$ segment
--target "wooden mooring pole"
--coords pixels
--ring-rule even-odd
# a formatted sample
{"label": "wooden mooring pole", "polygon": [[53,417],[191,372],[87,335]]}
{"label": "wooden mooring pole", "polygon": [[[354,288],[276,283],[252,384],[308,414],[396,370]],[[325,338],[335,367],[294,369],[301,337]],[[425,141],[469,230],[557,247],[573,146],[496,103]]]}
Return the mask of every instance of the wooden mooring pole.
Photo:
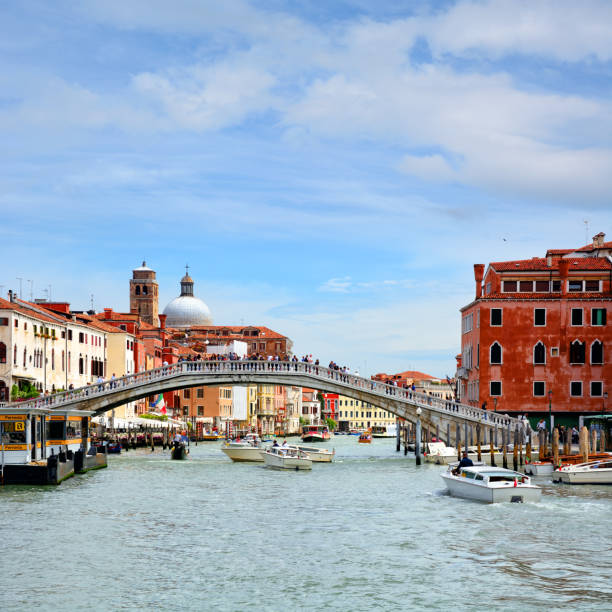
{"label": "wooden mooring pole", "polygon": [[560,467],[559,454],[559,430],[556,426],[553,432],[552,443],[553,464],[554,468]]}
{"label": "wooden mooring pole", "polygon": [[421,465],[421,443],[422,427],[420,415],[421,413],[421,409],[417,407],[417,419],[415,437],[415,447],[416,465]]}
{"label": "wooden mooring pole", "polygon": [[518,443],[519,437],[518,424],[514,430],[513,453],[513,467],[514,471],[518,471]]}
{"label": "wooden mooring pole", "polygon": [[490,431],[489,441],[490,453],[490,463],[492,467],[496,467],[495,458],[494,432],[493,428],[491,428]]}
{"label": "wooden mooring pole", "polygon": [[477,459],[480,463],[482,461],[481,450],[481,439],[480,441],[481,433],[481,427],[480,423],[477,423],[476,428],[477,453]]}
{"label": "wooden mooring pole", "polygon": [[507,432],[506,427],[502,428],[502,464],[504,469],[508,468],[507,458],[506,454],[507,450],[506,442]]}

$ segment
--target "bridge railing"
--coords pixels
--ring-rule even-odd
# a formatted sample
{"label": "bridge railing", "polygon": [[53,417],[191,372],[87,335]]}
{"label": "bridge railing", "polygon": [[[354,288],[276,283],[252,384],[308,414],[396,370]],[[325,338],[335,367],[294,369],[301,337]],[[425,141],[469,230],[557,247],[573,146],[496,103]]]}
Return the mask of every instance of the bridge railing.
{"label": "bridge railing", "polygon": [[364,378],[352,374],[305,362],[228,360],[230,361],[185,361],[142,372],[127,375],[119,378],[97,382],[78,388],[18,403],[12,405],[21,409],[38,408],[60,409],[77,401],[112,395],[117,392],[143,386],[158,380],[165,380],[186,375],[217,374],[255,374],[254,381],[258,373],[285,376],[305,375],[310,378],[333,382],[348,389],[360,390],[388,399],[440,413],[445,413],[457,419],[465,419],[481,422],[489,426],[505,427],[519,421],[510,416],[484,410],[448,399],[440,398],[382,382]]}

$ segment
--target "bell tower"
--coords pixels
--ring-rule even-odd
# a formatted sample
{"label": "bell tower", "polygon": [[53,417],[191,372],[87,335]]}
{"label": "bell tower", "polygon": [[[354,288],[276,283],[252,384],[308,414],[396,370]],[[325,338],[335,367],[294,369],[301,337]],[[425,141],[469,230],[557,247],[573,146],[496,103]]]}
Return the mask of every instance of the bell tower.
{"label": "bell tower", "polygon": [[134,269],[132,278],[130,281],[130,312],[139,314],[142,320],[157,327],[159,323],[158,285],[155,271],[147,267],[146,263],[144,260],[141,266]]}

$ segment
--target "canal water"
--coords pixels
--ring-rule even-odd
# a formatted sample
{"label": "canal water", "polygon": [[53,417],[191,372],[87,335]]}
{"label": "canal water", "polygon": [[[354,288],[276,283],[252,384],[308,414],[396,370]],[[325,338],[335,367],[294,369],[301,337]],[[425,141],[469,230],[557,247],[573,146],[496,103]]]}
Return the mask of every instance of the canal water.
{"label": "canal water", "polygon": [[314,464],[312,472],[277,472],[255,464],[233,464],[220,452],[220,442],[192,445],[188,462],[170,461],[168,452],[140,450],[110,457],[110,468],[74,478],[56,487],[7,487],[0,490],[0,532],[2,536],[2,570],[0,574],[0,609],[5,610],[290,610],[549,610],[612,610],[612,537],[612,487],[568,487],[543,481],[544,493],[540,504],[485,505],[446,496],[437,465],[416,466],[414,458],[396,452],[393,439],[377,439],[370,445],[360,445],[354,436],[338,436],[328,445],[337,448],[335,464]]}

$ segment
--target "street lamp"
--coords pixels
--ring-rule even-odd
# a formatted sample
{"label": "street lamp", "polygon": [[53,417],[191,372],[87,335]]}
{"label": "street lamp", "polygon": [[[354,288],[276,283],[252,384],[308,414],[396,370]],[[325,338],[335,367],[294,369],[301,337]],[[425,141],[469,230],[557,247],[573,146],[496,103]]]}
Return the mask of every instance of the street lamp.
{"label": "street lamp", "polygon": [[548,390],[549,406],[549,430],[552,434],[552,412],[551,408],[552,396],[553,393],[552,390]]}

